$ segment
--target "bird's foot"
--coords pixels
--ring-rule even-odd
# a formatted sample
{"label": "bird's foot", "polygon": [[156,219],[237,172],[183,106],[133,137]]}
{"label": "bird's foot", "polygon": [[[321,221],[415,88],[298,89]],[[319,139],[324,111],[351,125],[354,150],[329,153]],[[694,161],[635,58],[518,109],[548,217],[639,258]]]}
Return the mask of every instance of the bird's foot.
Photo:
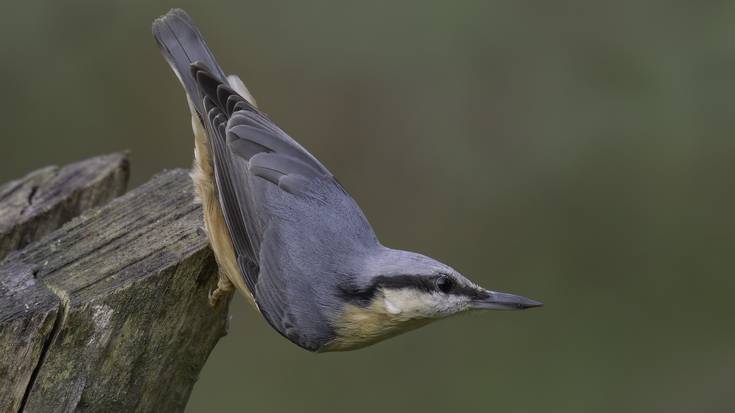
{"label": "bird's foot", "polygon": [[220,274],[217,286],[215,290],[209,292],[208,296],[209,300],[210,307],[216,307],[221,299],[226,296],[230,294],[234,291],[234,285],[224,275]]}

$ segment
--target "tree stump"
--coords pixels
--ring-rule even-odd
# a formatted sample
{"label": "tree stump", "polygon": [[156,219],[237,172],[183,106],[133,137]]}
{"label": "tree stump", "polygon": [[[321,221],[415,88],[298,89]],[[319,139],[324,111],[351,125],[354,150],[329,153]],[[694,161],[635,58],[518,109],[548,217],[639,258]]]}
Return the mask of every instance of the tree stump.
{"label": "tree stump", "polygon": [[204,232],[201,208],[194,203],[193,188],[186,170],[163,172],[142,186],[107,203],[125,190],[128,172],[127,161],[122,153],[95,158],[60,169],[45,168],[0,187],[0,254],[7,255],[0,268],[0,412],[14,412],[170,412],[183,411],[198,374],[219,338],[226,334],[228,298],[214,308],[208,306],[208,292],[216,287],[216,265]]}

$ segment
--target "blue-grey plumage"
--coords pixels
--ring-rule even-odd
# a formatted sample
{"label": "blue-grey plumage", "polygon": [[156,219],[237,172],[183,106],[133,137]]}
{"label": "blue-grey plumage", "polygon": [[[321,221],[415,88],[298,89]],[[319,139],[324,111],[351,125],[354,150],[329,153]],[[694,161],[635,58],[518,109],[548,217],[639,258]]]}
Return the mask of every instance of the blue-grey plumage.
{"label": "blue-grey plumage", "polygon": [[360,208],[324,165],[261,112],[239,78],[225,75],[190,17],[181,10],[173,10],[154,21],[153,32],[164,56],[180,80],[187,94],[195,137],[195,163],[192,175],[198,195],[203,205],[207,232],[220,268],[220,281],[212,300],[235,287],[251,300],[274,329],[299,346],[312,351],[350,350],[362,347],[441,318],[472,309],[524,309],[542,304],[520,296],[489,291],[473,283],[448,266],[420,254],[387,248],[381,245]]}

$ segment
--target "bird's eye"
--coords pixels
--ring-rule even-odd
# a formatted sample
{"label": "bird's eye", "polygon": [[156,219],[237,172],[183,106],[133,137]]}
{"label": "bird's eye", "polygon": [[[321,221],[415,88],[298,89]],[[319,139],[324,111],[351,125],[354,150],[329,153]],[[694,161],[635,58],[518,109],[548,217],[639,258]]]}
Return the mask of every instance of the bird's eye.
{"label": "bird's eye", "polygon": [[448,276],[442,275],[435,280],[435,284],[437,289],[443,293],[449,293],[453,289],[454,285],[454,281]]}

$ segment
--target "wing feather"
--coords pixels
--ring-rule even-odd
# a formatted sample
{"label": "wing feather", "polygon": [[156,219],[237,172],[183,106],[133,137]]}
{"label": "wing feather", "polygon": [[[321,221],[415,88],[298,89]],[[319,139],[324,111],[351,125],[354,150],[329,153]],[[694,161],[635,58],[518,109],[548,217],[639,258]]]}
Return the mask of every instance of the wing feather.
{"label": "wing feather", "polygon": [[207,116],[207,126],[211,136],[219,198],[245,283],[252,292],[261,311],[270,324],[282,334],[303,347],[314,349],[316,345],[299,333],[289,309],[287,274],[281,273],[279,252],[283,253],[278,231],[268,230],[273,211],[267,205],[269,199],[303,194],[316,182],[336,182],[327,169],[300,145],[226,84],[216,79],[202,65],[194,64],[191,71],[198,82]]}

